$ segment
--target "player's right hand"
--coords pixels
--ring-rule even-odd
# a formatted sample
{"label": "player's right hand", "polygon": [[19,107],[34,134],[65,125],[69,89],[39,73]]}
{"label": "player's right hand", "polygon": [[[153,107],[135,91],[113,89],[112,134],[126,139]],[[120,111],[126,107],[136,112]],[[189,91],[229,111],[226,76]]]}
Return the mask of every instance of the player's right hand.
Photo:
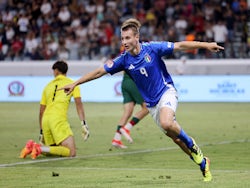
{"label": "player's right hand", "polygon": [[69,84],[62,87],[57,90],[64,90],[64,92],[68,95],[74,90],[75,84],[71,83],[73,84]]}

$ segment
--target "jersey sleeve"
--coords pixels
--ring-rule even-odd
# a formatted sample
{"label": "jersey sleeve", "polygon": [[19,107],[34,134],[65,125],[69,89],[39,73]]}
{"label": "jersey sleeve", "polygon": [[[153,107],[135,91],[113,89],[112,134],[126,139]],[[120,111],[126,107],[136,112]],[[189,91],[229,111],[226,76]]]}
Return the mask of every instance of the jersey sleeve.
{"label": "jersey sleeve", "polygon": [[79,86],[78,86],[74,88],[73,93],[73,97],[76,98],[81,97],[80,88]]}
{"label": "jersey sleeve", "polygon": [[47,103],[45,92],[45,88],[42,93],[42,96],[40,102],[41,105],[46,105]]}
{"label": "jersey sleeve", "polygon": [[124,57],[123,55],[119,55],[119,56],[112,60],[107,62],[107,63],[104,64],[104,68],[106,71],[108,73],[112,75],[116,73],[124,70]]}
{"label": "jersey sleeve", "polygon": [[150,42],[150,44],[153,50],[156,52],[161,56],[169,55],[173,53],[174,45],[174,43],[173,42],[163,41],[154,41]]}

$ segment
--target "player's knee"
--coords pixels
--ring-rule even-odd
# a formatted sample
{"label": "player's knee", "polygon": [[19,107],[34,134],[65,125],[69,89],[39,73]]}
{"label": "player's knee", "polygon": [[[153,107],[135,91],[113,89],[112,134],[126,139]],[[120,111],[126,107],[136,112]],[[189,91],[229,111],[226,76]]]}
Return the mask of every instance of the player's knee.
{"label": "player's knee", "polygon": [[76,150],[74,149],[72,150],[70,150],[70,157],[75,157],[76,155]]}
{"label": "player's knee", "polygon": [[69,152],[70,157],[75,157],[76,155],[76,148],[75,147],[71,147],[69,148],[70,152],[70,154]]}
{"label": "player's knee", "polygon": [[172,120],[165,120],[160,122],[162,127],[165,131],[172,131],[173,130],[175,125],[174,126],[174,121]]}

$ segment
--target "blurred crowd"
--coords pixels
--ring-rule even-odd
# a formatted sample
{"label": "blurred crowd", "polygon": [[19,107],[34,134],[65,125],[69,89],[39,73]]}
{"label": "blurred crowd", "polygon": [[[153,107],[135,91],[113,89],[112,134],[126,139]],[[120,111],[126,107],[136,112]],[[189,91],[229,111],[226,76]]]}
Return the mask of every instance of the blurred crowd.
{"label": "blurred crowd", "polygon": [[[226,51],[216,54],[212,54],[204,50],[187,51],[184,55],[191,59],[196,58],[250,58],[250,21],[249,6],[246,0],[34,0],[0,0],[0,7],[1,12],[0,19],[0,61],[7,61],[48,60],[62,59],[69,60],[95,60],[104,58],[113,57],[119,53],[121,49],[120,36],[120,26],[123,21],[128,18],[133,17],[137,18],[142,24],[140,32],[142,41],[153,41],[165,40],[175,42],[185,40],[214,41],[225,47]],[[184,54],[176,54],[173,58],[179,58]]]}

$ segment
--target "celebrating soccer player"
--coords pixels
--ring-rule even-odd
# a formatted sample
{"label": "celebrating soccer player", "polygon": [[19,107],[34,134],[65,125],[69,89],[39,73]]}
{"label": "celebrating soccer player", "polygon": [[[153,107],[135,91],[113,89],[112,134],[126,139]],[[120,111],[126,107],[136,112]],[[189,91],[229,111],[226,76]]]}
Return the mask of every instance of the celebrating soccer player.
{"label": "celebrating soccer player", "polygon": [[176,143],[180,146],[183,151],[197,164],[199,165],[204,177],[204,181],[212,181],[212,176],[210,170],[210,162],[208,158],[203,156],[203,154],[201,150],[195,142],[194,139],[187,135],[176,120],[175,113],[177,108],[178,100],[177,92],[170,74],[168,72],[162,57],[173,53],[177,51],[183,51],[202,48],[214,52],[218,52],[225,49],[214,42],[184,41],[178,42],[170,42],[166,41],[156,42],[145,42],[141,43],[139,40],[139,30],[141,25],[138,20],[131,18],[123,22],[121,29],[121,36],[122,46],[123,44],[126,51],[112,60],[107,60],[104,66],[97,69],[83,76],[73,83],[62,87],[67,94],[70,94],[77,85],[96,79],[108,73],[113,74],[122,71],[124,71],[131,76],[138,88],[144,100],[151,115],[160,129]]}

